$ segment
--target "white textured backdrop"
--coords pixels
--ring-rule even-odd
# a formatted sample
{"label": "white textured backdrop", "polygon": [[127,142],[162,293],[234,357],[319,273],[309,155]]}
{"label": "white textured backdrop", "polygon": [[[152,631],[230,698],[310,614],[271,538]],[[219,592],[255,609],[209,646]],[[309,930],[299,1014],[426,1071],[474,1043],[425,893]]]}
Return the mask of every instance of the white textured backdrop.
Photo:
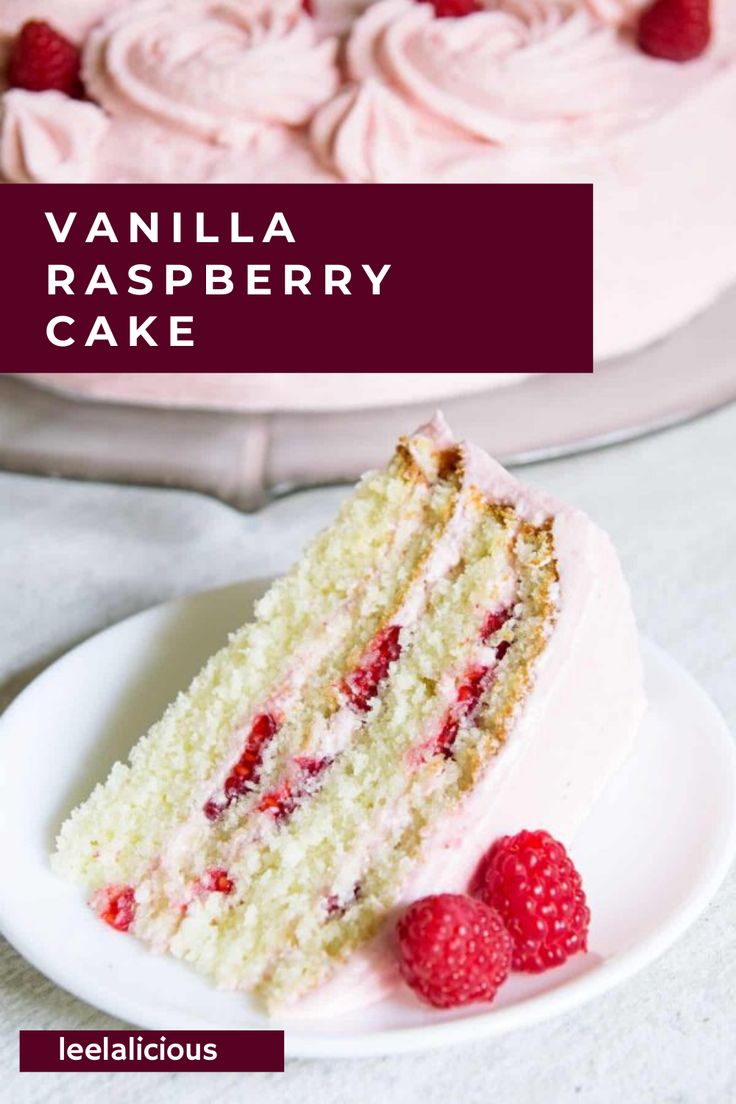
{"label": "white textured backdrop", "polygon": [[[293,1061],[284,1075],[186,1074],[17,1074],[17,1029],[125,1027],[54,987],[0,939],[0,1099],[15,1102],[135,1104],[227,1104],[250,1101],[260,1104],[383,1104],[387,1101],[461,1104],[730,1104],[736,1097],[736,878],[733,872],[706,915],[657,963],[618,989],[565,1018],[494,1041],[417,1056],[343,1064]],[[76,642],[129,614],[162,600],[254,574],[264,576],[287,567],[311,533],[331,516],[344,490],[330,489],[294,495],[253,516],[244,516],[217,502],[189,493],[69,483],[0,474],[0,707],[6,705],[39,670]],[[639,441],[526,469],[525,476],[585,509],[611,532],[624,562],[641,628],[691,670],[721,706],[733,730],[736,720],[736,405],[697,421]]]}

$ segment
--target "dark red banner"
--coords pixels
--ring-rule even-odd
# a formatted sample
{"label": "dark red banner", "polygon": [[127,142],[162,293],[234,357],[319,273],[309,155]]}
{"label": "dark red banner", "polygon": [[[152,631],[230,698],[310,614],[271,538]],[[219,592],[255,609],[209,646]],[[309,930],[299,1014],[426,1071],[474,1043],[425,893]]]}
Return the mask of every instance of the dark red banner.
{"label": "dark red banner", "polygon": [[217,185],[40,186],[3,188],[0,209],[3,258],[0,268],[0,300],[4,305],[4,362],[9,371],[28,365],[37,370],[275,370],[592,372],[592,185],[415,185],[338,187],[298,185]]}
{"label": "dark red banner", "polygon": [[284,1032],[274,1030],[193,1032],[189,1031],[156,1032],[151,1031],[39,1031],[24,1030],[19,1033],[19,1072],[47,1072],[83,1070],[142,1072],[194,1070],[229,1072],[284,1072]]}

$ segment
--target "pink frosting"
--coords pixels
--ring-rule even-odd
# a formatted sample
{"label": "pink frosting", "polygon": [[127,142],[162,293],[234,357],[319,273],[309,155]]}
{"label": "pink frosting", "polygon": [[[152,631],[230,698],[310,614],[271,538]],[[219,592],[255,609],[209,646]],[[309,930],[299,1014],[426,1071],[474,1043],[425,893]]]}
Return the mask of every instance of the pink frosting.
{"label": "pink frosting", "polygon": [[412,121],[402,100],[380,83],[369,78],[363,82],[343,89],[317,114],[312,125],[311,135],[314,148],[320,160],[349,182],[388,182],[410,178],[418,172],[417,147]]}
{"label": "pink frosting", "polygon": [[232,145],[247,144],[258,128],[269,124],[296,125],[305,123],[318,105],[330,97],[339,85],[335,64],[336,42],[330,38],[319,42],[314,22],[306,15],[299,0],[143,0],[116,11],[90,34],[84,53],[83,76],[88,92],[113,116],[141,115],[206,141]]}
{"label": "pink frosting", "polygon": [[632,24],[638,11],[651,0],[586,0],[587,5],[591,12],[603,22],[619,26],[627,26]]}
{"label": "pink frosting", "polygon": [[436,19],[431,4],[405,0],[379,0],[356,22],[347,46],[348,69],[355,82],[371,78],[384,83],[403,99],[408,114],[419,109],[472,137],[497,145],[561,143],[572,153],[581,143],[644,120],[684,94],[703,75],[671,66],[657,66],[614,27],[601,22],[587,7],[570,0],[487,0],[482,11],[459,19]]}
{"label": "pink frosting", "polygon": [[63,183],[89,179],[92,173],[95,153],[108,127],[108,119],[97,106],[73,100],[59,93],[50,91],[39,94],[13,89],[4,96],[2,106],[2,124],[0,128],[0,164],[9,181],[20,183]]}

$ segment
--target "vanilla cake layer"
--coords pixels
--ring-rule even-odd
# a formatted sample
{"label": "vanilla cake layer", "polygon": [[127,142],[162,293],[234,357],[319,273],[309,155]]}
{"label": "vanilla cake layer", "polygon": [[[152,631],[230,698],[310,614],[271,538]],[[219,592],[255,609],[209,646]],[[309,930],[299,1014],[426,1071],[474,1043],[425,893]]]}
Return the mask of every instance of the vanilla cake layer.
{"label": "vanilla cake layer", "polygon": [[[519,740],[537,747],[540,761],[549,762],[546,744],[560,738],[560,755],[591,721],[590,696],[602,692],[599,734],[611,743],[587,789],[593,794],[632,741],[642,702],[633,620],[620,570],[600,546],[607,590],[617,610],[608,624],[584,565],[572,563],[596,529],[579,514],[525,490],[471,446],[457,445],[439,420],[402,442],[388,470],[363,481],[334,524],[259,605],[255,624],[240,631],[136,748],[62,828],[55,863],[60,871],[82,882],[101,918],[190,963],[220,986],[254,991],[270,1008],[290,1006],[314,991],[328,993],[367,963],[375,986],[354,985],[352,1000],[384,991],[391,955],[386,940],[392,913],[432,872],[435,892],[477,859],[493,839],[475,836],[483,811],[462,822],[481,791],[489,808],[494,804],[493,762],[518,759]],[[615,708],[594,661],[574,697],[556,700],[557,680],[548,681],[561,643],[583,666],[570,617],[581,626],[587,619],[608,664],[607,638],[627,649],[617,662],[617,693],[626,708]],[[529,720],[548,701],[553,705],[543,728],[529,730]],[[551,775],[545,782],[563,803],[568,783]],[[460,822],[462,838],[449,847],[441,833]]]}

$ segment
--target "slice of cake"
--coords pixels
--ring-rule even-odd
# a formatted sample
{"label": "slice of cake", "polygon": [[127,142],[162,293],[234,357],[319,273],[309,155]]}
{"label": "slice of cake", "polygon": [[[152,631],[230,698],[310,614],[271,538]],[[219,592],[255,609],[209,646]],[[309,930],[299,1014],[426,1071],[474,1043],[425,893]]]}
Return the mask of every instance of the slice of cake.
{"label": "slice of cake", "polygon": [[494,834],[541,823],[564,839],[578,824],[607,778],[631,748],[643,706],[637,639],[627,590],[608,538],[581,514],[523,486],[477,448],[455,442],[440,417],[400,442],[387,469],[365,477],[332,524],[258,604],[254,622],[237,631],[131,752],[62,827],[54,860],[57,870],[81,883],[98,915],[113,927],[190,963],[222,987],[253,991],[270,1007],[290,1005],[313,990],[320,994],[298,1007],[330,1012],[380,996],[397,980],[387,933],[396,907],[427,892],[463,890]]}

